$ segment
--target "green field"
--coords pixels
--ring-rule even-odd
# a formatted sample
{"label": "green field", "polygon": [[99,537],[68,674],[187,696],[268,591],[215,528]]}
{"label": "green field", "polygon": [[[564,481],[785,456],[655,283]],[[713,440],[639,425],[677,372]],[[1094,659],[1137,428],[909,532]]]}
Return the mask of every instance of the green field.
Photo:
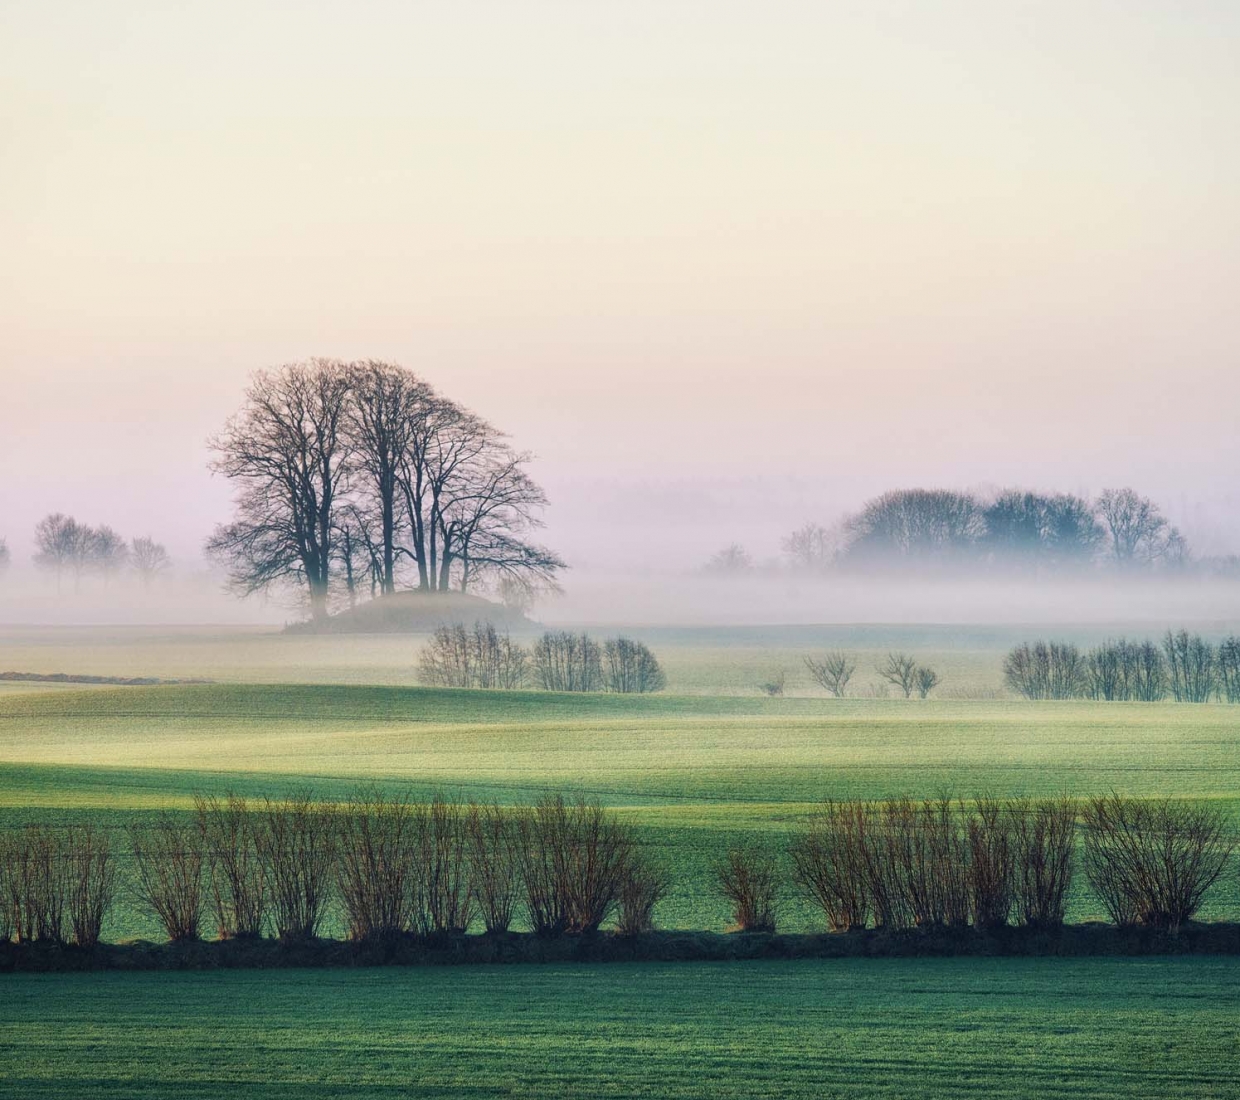
{"label": "green field", "polygon": [[829,963],[745,963],[304,972],[8,976],[0,989],[0,1091],[26,1099],[63,1096],[313,1098],[370,1097],[890,1097],[1234,1097],[1240,1095],[1236,1006],[1240,999],[1240,959],[1089,960],[839,960]]}
{"label": "green field", "polygon": [[[857,637],[879,649],[902,640],[972,684],[970,699],[829,699],[806,689],[772,700],[748,686],[770,652],[787,667],[825,637],[773,636],[769,652],[753,634],[666,632],[661,644],[673,690],[651,698],[417,689],[395,656],[416,649],[408,639],[294,639],[256,632],[75,632],[0,636],[0,667],[122,675],[213,676],[220,684],[147,688],[0,685],[0,825],[91,817],[118,830],[137,815],[190,806],[194,791],[277,793],[309,783],[324,796],[344,797],[364,782],[520,803],[547,791],[584,792],[617,809],[670,864],[675,886],[655,915],[663,927],[725,929],[730,915],[711,890],[710,862],[737,836],[761,834],[776,850],[817,799],[830,796],[1128,793],[1212,800],[1240,821],[1240,707],[1036,702],[996,698],[1002,650],[993,635],[945,631]],[[654,1095],[1240,1095],[1239,963],[1232,959],[1028,960],[952,959],[304,973],[10,975],[0,979],[0,1078],[9,1095],[271,1095]],[[106,937],[158,937],[158,929],[123,895]],[[1207,918],[1240,914],[1240,887],[1234,867],[1203,910]],[[788,900],[780,926],[791,931],[822,927],[808,906]],[[1078,879],[1069,919],[1102,917]]]}

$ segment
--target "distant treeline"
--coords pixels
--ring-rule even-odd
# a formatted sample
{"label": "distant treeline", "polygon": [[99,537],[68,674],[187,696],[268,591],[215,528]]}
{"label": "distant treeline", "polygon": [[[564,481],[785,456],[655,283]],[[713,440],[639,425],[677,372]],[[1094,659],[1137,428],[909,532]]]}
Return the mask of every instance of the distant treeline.
{"label": "distant treeline", "polygon": [[1113,640],[1084,651],[1070,642],[1041,641],[1017,645],[1004,661],[1004,679],[1011,690],[1030,699],[1086,699],[1152,702],[1170,698],[1178,702],[1204,703],[1216,699],[1230,704],[1240,703],[1240,637],[1230,636],[1215,645],[1200,635],[1168,631],[1159,645],[1151,641]]}
{"label": "distant treeline", "polygon": [[[54,576],[59,589],[66,576],[72,579],[75,589],[79,588],[84,577],[99,577],[106,583],[126,573],[132,574],[144,584],[149,584],[171,567],[171,560],[165,547],[150,537],[137,537],[128,541],[108,525],[90,526],[62,513],[52,513],[40,520],[35,529],[34,565]],[[5,541],[0,538],[0,573],[9,565],[11,555]]]}
{"label": "distant treeline", "polygon": [[477,622],[470,629],[461,624],[439,626],[423,650],[419,662],[420,680],[430,686],[487,689],[517,689],[533,686],[547,691],[641,693],[662,691],[667,679],[656,657],[645,644],[625,637],[610,638],[601,644],[585,633],[546,632],[528,649],[487,623]]}
{"label": "distant treeline", "polygon": [[[380,943],[407,936],[433,940],[481,929],[491,936],[506,933],[518,919],[540,938],[594,933],[610,922],[621,936],[652,931],[655,909],[673,883],[667,869],[639,839],[635,828],[595,802],[549,794],[530,807],[467,803],[437,797],[426,804],[371,788],[342,803],[319,802],[308,793],[254,804],[239,796],[197,797],[195,814],[165,813],[127,828],[127,851],[133,866],[130,890],[174,942],[198,941],[208,920],[221,939],[256,939],[270,933],[283,942],[313,941],[334,915],[353,942]],[[1079,851],[1088,883],[1114,923],[1175,933],[1194,916],[1230,861],[1235,844],[1219,808],[1167,800],[1143,801],[1112,795],[1082,801],[981,798],[970,804],[949,799],[827,802],[794,831],[785,850],[752,841],[720,853],[713,870],[715,890],[731,905],[735,931],[774,931],[789,888],[814,905],[830,930],[973,927],[986,932],[1015,923],[1039,930],[1062,927]],[[0,843],[0,941],[97,944],[120,887],[118,856],[108,832],[92,825],[61,828],[33,825],[9,831]]]}
{"label": "distant treeline", "polygon": [[[1045,574],[1066,573],[1105,568],[1126,573],[1195,573],[1240,576],[1240,557],[1194,559],[1184,535],[1167,521],[1157,504],[1130,488],[1104,490],[1095,500],[1071,494],[1005,489],[990,497],[956,490],[915,488],[893,490],[870,500],[832,529],[809,522],[783,539],[784,560],[788,567],[805,573],[874,568],[919,571],[952,570],[963,566]],[[734,543],[712,556],[705,569],[714,574],[735,574],[753,571],[755,563],[743,546]]]}

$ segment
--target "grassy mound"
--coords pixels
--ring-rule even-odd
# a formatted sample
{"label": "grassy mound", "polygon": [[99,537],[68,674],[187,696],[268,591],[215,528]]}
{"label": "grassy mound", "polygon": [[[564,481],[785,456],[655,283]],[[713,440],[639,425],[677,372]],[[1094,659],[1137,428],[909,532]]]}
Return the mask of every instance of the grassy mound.
{"label": "grassy mound", "polygon": [[407,591],[372,600],[331,616],[324,623],[304,622],[286,627],[287,633],[306,634],[428,634],[441,624],[489,622],[501,629],[516,630],[533,627],[534,623],[519,612],[503,605],[474,595],[457,593]]}

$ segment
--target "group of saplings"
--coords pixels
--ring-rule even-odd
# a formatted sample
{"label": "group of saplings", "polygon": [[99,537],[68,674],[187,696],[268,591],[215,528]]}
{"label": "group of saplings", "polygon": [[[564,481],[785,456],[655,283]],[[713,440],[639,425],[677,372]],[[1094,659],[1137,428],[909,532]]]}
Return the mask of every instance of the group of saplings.
{"label": "group of saplings", "polygon": [[1160,643],[1122,639],[1107,642],[1085,651],[1070,642],[1040,641],[1018,645],[1009,652],[1004,663],[1005,682],[1013,692],[1033,700],[1094,699],[1098,700],[1152,702],[1170,698],[1177,702],[1205,703],[1215,699],[1231,704],[1240,703],[1240,637],[1230,636],[1215,645],[1201,635],[1169,630]]}
{"label": "group of saplings", "polygon": [[[938,674],[934,669],[920,663],[911,655],[901,652],[890,652],[874,667],[880,678],[900,692],[905,699],[915,695],[926,700],[940,681]],[[857,667],[857,661],[844,651],[832,651],[819,658],[808,656],[804,658],[804,664],[812,679],[828,693],[838,698],[844,697]]]}
{"label": "group of saplings", "polygon": [[[1074,871],[1078,806],[1069,799],[1014,800],[978,799],[970,806],[944,797],[917,802],[906,797],[878,802],[827,802],[792,838],[788,850],[792,886],[822,913],[830,930],[933,928],[973,927],[988,932],[1013,923],[1041,930],[1061,926]],[[1087,881],[1115,925],[1142,925],[1173,934],[1193,916],[1229,861],[1234,845],[1218,809],[1170,800],[1145,801],[1113,795],[1086,800],[1081,811],[1084,828],[1083,859]],[[719,892],[731,903],[736,928],[747,931],[773,931],[785,884],[775,854],[760,846],[738,846],[715,868]]]}
{"label": "group of saplings", "polygon": [[[501,936],[518,923],[540,937],[595,933],[610,921],[621,936],[652,931],[655,908],[671,886],[666,869],[639,843],[634,828],[595,802],[549,795],[532,806],[512,807],[435,798],[426,803],[372,789],[343,802],[319,802],[308,793],[254,804],[239,796],[198,797],[194,814],[163,813],[131,824],[132,892],[175,943],[198,940],[208,920],[220,939],[254,939],[269,934],[284,942],[312,941],[330,922],[359,944],[416,936],[430,942],[472,931]],[[1235,843],[1218,808],[1169,800],[1139,800],[1113,794],[1084,801],[980,798],[967,805],[948,798],[826,802],[794,834],[785,854],[751,842],[732,847],[715,867],[715,884],[740,932],[773,931],[789,884],[822,913],[830,931],[974,928],[989,932],[1012,924],[1048,930],[1062,925],[1078,856],[1090,887],[1114,923],[1174,933],[1192,919],[1231,858]],[[0,846],[0,941],[96,945],[118,890],[117,859],[105,832],[94,826],[31,826],[11,831]]]}
{"label": "group of saplings", "polygon": [[[597,803],[549,796],[530,807],[505,807],[435,798],[425,803],[373,789],[344,802],[321,802],[307,794],[253,804],[239,795],[198,797],[194,815],[166,812],[127,829],[133,865],[133,894],[175,943],[198,940],[208,919],[220,939],[254,939],[270,933],[283,942],[313,940],[334,916],[354,942],[377,942],[404,936],[443,937],[481,926],[490,935],[505,933],[518,917],[541,937],[594,932],[614,917],[617,932],[632,935],[651,930],[654,906],[667,890],[667,874],[637,842],[633,829]],[[0,939],[95,946],[106,914],[116,896],[116,861],[102,830],[32,827],[17,832],[0,852]]]}
{"label": "group of saplings", "polygon": [[461,624],[439,626],[423,650],[420,659],[420,678],[424,684],[444,687],[517,689],[532,686],[546,691],[638,693],[657,692],[666,687],[666,677],[656,657],[644,643],[621,636],[599,643],[587,634],[562,631],[545,633],[528,649],[488,623],[476,622],[471,629]]}

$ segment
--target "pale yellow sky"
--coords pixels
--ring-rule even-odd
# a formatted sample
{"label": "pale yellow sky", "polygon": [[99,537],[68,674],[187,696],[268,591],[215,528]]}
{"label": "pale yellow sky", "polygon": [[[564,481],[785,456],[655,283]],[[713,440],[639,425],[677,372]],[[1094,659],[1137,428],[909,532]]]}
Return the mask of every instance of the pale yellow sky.
{"label": "pale yellow sky", "polygon": [[311,354],[389,357],[421,371],[535,448],[554,499],[550,539],[580,559],[622,555],[633,535],[622,502],[657,491],[652,516],[691,557],[751,512],[756,544],[807,517],[827,520],[887,484],[1012,482],[1087,491],[1130,480],[1156,494],[1181,518],[1236,531],[1240,336],[1234,310],[1240,283],[1240,5],[1220,2],[658,3],[58,3],[0,0],[0,532],[20,547],[38,516],[54,507],[193,547],[226,510],[227,490],[205,476],[203,439],[235,405],[248,370]]}

